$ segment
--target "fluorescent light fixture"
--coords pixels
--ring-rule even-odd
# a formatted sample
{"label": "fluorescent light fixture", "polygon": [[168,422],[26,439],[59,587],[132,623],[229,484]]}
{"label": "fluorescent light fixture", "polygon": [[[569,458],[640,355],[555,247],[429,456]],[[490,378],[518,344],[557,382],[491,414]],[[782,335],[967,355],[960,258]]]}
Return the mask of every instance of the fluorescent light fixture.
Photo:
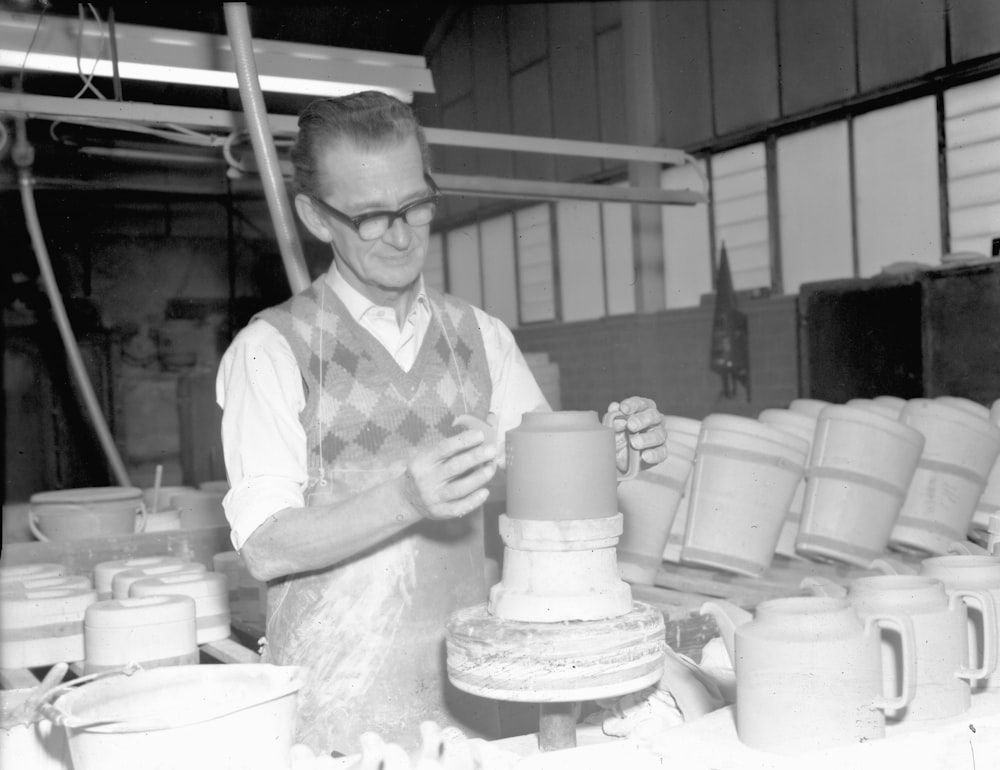
{"label": "fluorescent light fixture", "polygon": [[[337,96],[367,89],[384,91],[410,103],[415,92],[433,92],[433,81],[423,57],[253,38],[255,61],[262,90],[311,96]],[[119,77],[125,79],[238,89],[229,39],[225,36],[121,23],[115,25]],[[112,77],[108,26],[95,21],[47,14],[40,20],[37,14],[0,12],[0,69],[27,70]]]}

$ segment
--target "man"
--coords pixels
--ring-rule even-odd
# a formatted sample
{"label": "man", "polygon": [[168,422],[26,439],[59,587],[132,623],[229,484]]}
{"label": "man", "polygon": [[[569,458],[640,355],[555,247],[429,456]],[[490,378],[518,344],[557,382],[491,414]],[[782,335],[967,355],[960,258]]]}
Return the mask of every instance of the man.
{"label": "man", "polygon": [[[419,721],[432,720],[495,738],[496,704],[455,691],[444,674],[443,629],[451,612],[486,600],[480,510],[500,460],[498,442],[486,441],[483,430],[457,428],[454,419],[462,414],[493,421],[501,438],[528,411],[549,408],[506,325],[464,302],[425,288],[421,274],[438,191],[430,175],[426,142],[409,106],[375,91],[314,102],[301,114],[295,149],[296,212],[310,232],[333,249],[333,264],[307,290],[259,315],[235,338],[220,367],[216,394],[223,409],[223,441],[231,491],[224,502],[235,546],[256,578],[269,581],[265,661],[309,668],[300,694],[298,740],[318,751],[357,752],[357,736],[370,729],[393,741],[417,742]],[[619,427],[621,449],[628,440],[648,465],[664,460],[662,418],[651,401],[633,397],[619,404],[629,425]]]}

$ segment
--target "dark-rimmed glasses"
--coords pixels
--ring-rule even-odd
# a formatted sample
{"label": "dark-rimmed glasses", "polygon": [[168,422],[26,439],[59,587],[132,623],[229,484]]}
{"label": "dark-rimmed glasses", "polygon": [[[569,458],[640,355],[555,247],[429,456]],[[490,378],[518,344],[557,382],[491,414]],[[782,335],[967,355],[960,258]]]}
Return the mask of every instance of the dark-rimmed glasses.
{"label": "dark-rimmed glasses", "polygon": [[315,196],[310,196],[311,200],[324,212],[345,224],[350,225],[362,240],[370,241],[379,239],[389,230],[397,219],[401,219],[412,227],[422,226],[430,223],[434,216],[441,192],[431,177],[425,173],[424,178],[433,193],[428,196],[413,201],[394,211],[378,210],[354,216],[348,215]]}

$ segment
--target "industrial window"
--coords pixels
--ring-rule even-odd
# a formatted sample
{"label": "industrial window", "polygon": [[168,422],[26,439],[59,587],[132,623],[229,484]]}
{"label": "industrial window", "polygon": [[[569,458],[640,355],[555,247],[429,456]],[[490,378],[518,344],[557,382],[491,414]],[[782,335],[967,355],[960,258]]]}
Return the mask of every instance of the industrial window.
{"label": "industrial window", "polygon": [[[695,206],[666,206],[662,207],[665,296],[667,309],[699,306],[702,295],[712,291],[712,261],[708,206],[699,204]],[[700,190],[704,189],[705,161],[699,160],[696,167],[691,164],[666,168],[661,175],[661,188],[666,189],[685,189]]]}
{"label": "industrial window", "polygon": [[970,252],[989,257],[991,240],[1000,236],[1000,75],[950,89],[944,92],[945,137],[947,177],[948,221],[950,236],[950,251],[954,253]]}
{"label": "industrial window", "polygon": [[714,244],[717,254],[725,244],[732,275],[734,289],[741,290],[772,288],[771,253],[768,213],[766,147],[762,141],[734,149],[714,154],[711,158],[711,181],[714,228]]}
{"label": "industrial window", "polygon": [[472,224],[453,229],[447,232],[445,239],[447,258],[448,289],[455,295],[477,306],[482,307],[482,293],[481,266],[478,225]]}
{"label": "industrial window", "polygon": [[940,186],[935,98],[928,96],[861,115],[853,119],[853,133],[855,194],[854,205],[857,229],[857,261],[859,278],[871,277],[890,264],[904,262],[931,265],[940,265],[942,252]]}
{"label": "industrial window", "polygon": [[602,203],[601,208],[601,217],[602,239],[604,254],[604,274],[607,311],[608,315],[634,314],[636,308],[635,285],[635,276],[631,205],[626,203]]}
{"label": "industrial window", "polygon": [[561,319],[567,322],[600,318],[606,316],[604,261],[600,211],[600,204],[589,201],[568,200],[555,203],[559,260]]}
{"label": "industrial window", "polygon": [[501,320],[510,327],[516,326],[518,322],[516,255],[514,240],[514,219],[511,213],[481,221],[479,228],[482,266],[484,305],[483,309]]}
{"label": "industrial window", "polygon": [[783,292],[796,295],[803,283],[852,277],[854,273],[850,165],[849,126],[845,120],[828,124],[778,138],[776,142],[777,189]]}
{"label": "industrial window", "polygon": [[549,204],[540,204],[519,210],[515,214],[515,226],[517,250],[519,305],[521,323],[528,323],[553,320],[557,318],[551,217]]}

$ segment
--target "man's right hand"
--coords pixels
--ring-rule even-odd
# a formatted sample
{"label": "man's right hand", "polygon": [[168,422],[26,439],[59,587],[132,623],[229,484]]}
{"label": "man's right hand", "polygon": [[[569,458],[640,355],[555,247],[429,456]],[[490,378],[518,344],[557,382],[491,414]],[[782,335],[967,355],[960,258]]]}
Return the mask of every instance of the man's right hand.
{"label": "man's right hand", "polygon": [[485,502],[489,493],[485,486],[495,474],[497,449],[493,443],[484,443],[485,436],[480,429],[464,430],[457,435],[443,440],[436,445],[417,454],[408,464],[403,479],[404,494],[422,518],[433,520],[449,519],[461,517],[473,511]]}

